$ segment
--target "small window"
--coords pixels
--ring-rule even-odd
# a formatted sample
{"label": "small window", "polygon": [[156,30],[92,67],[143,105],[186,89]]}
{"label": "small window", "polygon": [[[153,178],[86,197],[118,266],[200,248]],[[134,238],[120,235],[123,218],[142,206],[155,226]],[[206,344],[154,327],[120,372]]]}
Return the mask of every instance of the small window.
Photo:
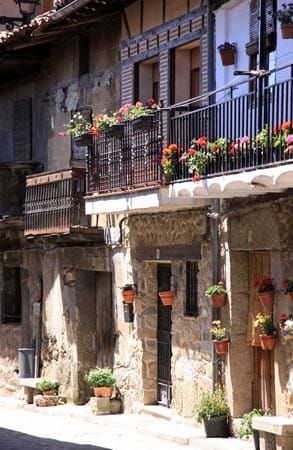
{"label": "small window", "polygon": [[81,35],[79,38],[79,76],[85,75],[89,73],[89,36],[87,35]]}
{"label": "small window", "polygon": [[196,261],[188,261],[186,264],[186,295],[185,312],[185,316],[196,317],[198,316],[198,302],[197,281],[198,265]]}
{"label": "small window", "polygon": [[28,161],[32,159],[32,101],[31,97],[26,99],[18,100],[14,103],[14,128],[13,132],[14,142],[14,159],[17,161]]}
{"label": "small window", "polygon": [[16,324],[21,323],[21,299],[20,276],[20,267],[15,268],[3,267],[3,280],[2,303],[2,324]]}
{"label": "small window", "polygon": [[144,104],[149,98],[154,98],[157,103],[159,100],[159,69],[158,58],[152,58],[141,62],[135,65],[134,76],[135,82],[134,93],[135,101],[141,100]]}

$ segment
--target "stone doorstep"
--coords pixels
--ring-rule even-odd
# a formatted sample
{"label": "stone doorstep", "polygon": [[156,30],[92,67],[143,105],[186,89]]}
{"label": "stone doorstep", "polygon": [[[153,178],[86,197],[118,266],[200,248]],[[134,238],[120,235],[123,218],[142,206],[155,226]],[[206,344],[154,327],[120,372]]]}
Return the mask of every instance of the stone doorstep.
{"label": "stone doorstep", "polygon": [[37,406],[44,406],[42,407],[49,406],[53,406],[62,405],[66,404],[66,397],[57,395],[38,395],[34,396],[34,404]]}
{"label": "stone doorstep", "polygon": [[41,378],[19,378],[19,385],[24,387],[28,387],[34,389],[38,389],[38,385],[41,381]]}
{"label": "stone doorstep", "polygon": [[257,416],[252,418],[252,425],[254,429],[268,433],[274,434],[280,436],[285,436],[283,437],[292,436],[293,438],[293,418],[278,416]]}

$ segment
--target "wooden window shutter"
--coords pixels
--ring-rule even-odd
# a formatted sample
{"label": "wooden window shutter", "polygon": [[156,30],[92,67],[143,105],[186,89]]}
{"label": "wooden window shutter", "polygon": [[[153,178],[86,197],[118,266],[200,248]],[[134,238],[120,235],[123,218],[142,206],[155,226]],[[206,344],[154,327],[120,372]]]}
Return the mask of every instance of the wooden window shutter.
{"label": "wooden window shutter", "polygon": [[[251,55],[258,53],[258,39],[259,31],[258,8],[258,0],[252,0],[250,4],[250,12],[249,27],[250,41],[246,45],[246,54]],[[265,0],[265,12],[266,22],[265,29],[266,27],[267,45],[267,51],[273,51],[275,48],[275,16],[276,8],[274,0]]]}
{"label": "wooden window shutter", "polygon": [[32,98],[29,98],[16,101],[14,105],[14,159],[17,161],[27,161],[32,159]]}

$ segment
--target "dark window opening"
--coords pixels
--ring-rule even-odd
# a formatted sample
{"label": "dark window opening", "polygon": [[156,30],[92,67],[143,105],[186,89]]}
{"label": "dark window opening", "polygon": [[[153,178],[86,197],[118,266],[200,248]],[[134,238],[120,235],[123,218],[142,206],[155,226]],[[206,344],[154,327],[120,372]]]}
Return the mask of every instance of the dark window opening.
{"label": "dark window opening", "polygon": [[79,38],[79,76],[81,76],[89,73],[89,55],[90,57],[89,48],[89,35],[81,35]]}
{"label": "dark window opening", "polygon": [[16,101],[14,105],[14,125],[13,129],[14,143],[14,157],[15,161],[28,161],[32,159],[32,98],[28,98]]}
{"label": "dark window opening", "polygon": [[198,316],[198,285],[197,281],[198,265],[196,261],[188,261],[186,264],[186,295],[185,312],[185,316],[196,317]]}
{"label": "dark window opening", "polygon": [[20,275],[20,267],[13,268],[3,267],[3,280],[2,303],[2,324],[14,324],[21,323],[21,298]]}
{"label": "dark window opening", "polygon": [[134,69],[134,102],[138,101],[142,101],[144,104],[150,98],[154,98],[157,103],[159,100],[159,69],[158,58],[155,57],[141,62],[136,65]]}

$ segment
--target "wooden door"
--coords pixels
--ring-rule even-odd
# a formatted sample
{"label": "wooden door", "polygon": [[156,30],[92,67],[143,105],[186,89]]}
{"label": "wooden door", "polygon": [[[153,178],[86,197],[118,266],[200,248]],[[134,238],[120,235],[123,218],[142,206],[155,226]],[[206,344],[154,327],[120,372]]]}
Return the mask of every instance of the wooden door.
{"label": "wooden door", "polygon": [[248,336],[247,340],[253,347],[253,359],[252,363],[253,377],[252,393],[253,407],[257,408],[261,408],[265,410],[275,411],[275,390],[274,367],[274,351],[262,350],[260,344],[258,336],[254,334],[253,323],[258,312],[263,314],[267,314],[271,312],[263,308],[259,301],[255,291],[254,284],[256,280],[261,282],[264,278],[271,277],[271,251],[257,251],[251,253],[249,258],[250,272],[250,300],[249,311]]}

